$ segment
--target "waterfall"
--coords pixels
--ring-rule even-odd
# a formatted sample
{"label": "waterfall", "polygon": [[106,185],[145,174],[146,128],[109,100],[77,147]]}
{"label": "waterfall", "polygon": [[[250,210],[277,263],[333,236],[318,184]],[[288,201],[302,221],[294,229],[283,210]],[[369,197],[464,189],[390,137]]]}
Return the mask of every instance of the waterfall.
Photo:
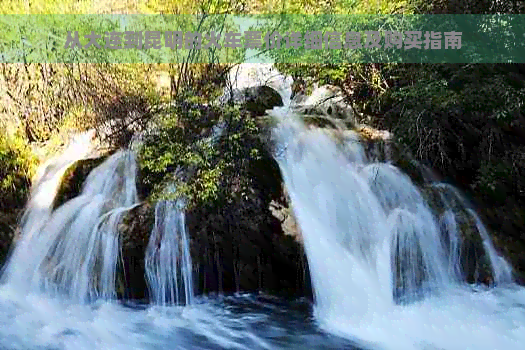
{"label": "waterfall", "polygon": [[223,93],[218,99],[219,103],[225,104],[230,99],[237,101],[242,100],[244,90],[251,87],[255,87],[265,85],[277,91],[282,97],[285,107],[291,99],[293,78],[283,75],[271,64],[249,63],[242,63],[232,69],[229,74],[228,81],[230,86],[226,87]]}
{"label": "waterfall", "polygon": [[[510,265],[497,253],[481,220],[456,190],[456,199],[442,197],[445,210],[441,215],[433,210],[422,190],[406,175],[394,165],[378,161],[377,157],[367,158],[362,144],[352,137],[341,147],[330,134],[319,129],[307,128],[301,120],[301,115],[290,112],[290,108],[276,107],[269,113],[279,122],[273,133],[277,146],[276,157],[292,202],[292,206],[300,227],[309,264],[314,292],[316,318],[323,328],[338,334],[361,340],[366,347],[377,344],[385,348],[407,349],[416,348],[478,349],[515,348],[520,338],[523,342],[523,314],[516,326],[509,326],[509,320],[517,316],[521,307],[512,304],[513,298],[522,299],[523,292],[513,283]],[[479,290],[465,281],[462,264],[462,248],[467,242],[459,222],[473,222],[473,231],[490,263],[490,272],[497,288]],[[443,186],[436,184],[430,188]]]}
{"label": "waterfall", "polygon": [[[314,322],[310,322],[309,305],[266,296],[239,295],[216,298],[194,298],[189,236],[185,222],[185,203],[182,199],[159,201],[155,208],[155,222],[146,251],[146,276],[153,305],[193,304],[186,308],[166,308],[148,307],[129,301],[114,303],[120,245],[118,226],[124,213],[137,205],[135,152],[141,147],[141,135],[134,137],[130,150],[118,151],[90,173],[79,196],[52,210],[62,177],[73,162],[89,155],[93,133],[81,134],[66,151],[40,168],[21,225],[21,233],[6,267],[0,292],[0,347],[7,349],[153,349],[168,348],[193,349],[273,349],[298,348],[427,350],[432,349],[520,350],[525,342],[525,289],[514,283],[511,266],[498,254],[480,217],[454,186],[437,183],[430,173],[415,181],[389,160],[390,145],[371,150],[357,132],[340,128],[334,130],[306,127],[298,100],[291,101],[291,79],[282,76],[269,84],[282,94],[284,105],[269,112],[278,122],[272,133],[275,140],[275,158],[280,167],[306,252],[314,293]],[[219,123],[208,137],[199,141],[211,146],[217,142],[227,125]],[[260,65],[262,77],[274,77],[279,72]],[[254,66],[243,66],[244,73],[253,72]],[[339,336],[328,336],[317,328]],[[241,85],[252,79],[246,76]]]}
{"label": "waterfall", "polygon": [[492,243],[486,228],[481,221],[479,217],[472,209],[468,209],[468,211],[475,220],[477,228],[483,242],[483,245],[489,257],[493,279],[496,284],[507,284],[513,282],[512,271],[512,267],[503,257],[498,255]]}
{"label": "waterfall", "polygon": [[50,217],[53,207],[53,203],[63,177],[68,168],[75,162],[88,156],[93,149],[92,141],[96,133],[92,130],[74,136],[69,144],[61,154],[46,161],[38,170],[32,186],[30,197],[20,224],[21,230],[26,238],[38,231],[41,227]]}
{"label": "waterfall", "polygon": [[[86,180],[80,195],[64,204],[52,212],[49,204],[53,202],[55,190],[50,192],[49,188],[59,184],[58,171],[49,179],[36,182],[33,194],[26,211],[26,217],[39,219],[43,206],[49,214],[39,225],[35,225],[28,219],[22,227],[21,238],[9,263],[4,277],[7,283],[27,292],[43,292],[53,295],[62,295],[73,301],[83,303],[99,298],[108,300],[116,297],[115,283],[117,263],[120,250],[118,231],[118,225],[123,214],[137,204],[137,196],[135,178],[137,169],[134,153],[127,151],[118,151],[90,173]],[[43,192],[46,196],[40,201]],[[52,179],[53,185],[48,184]]]}
{"label": "waterfall", "polygon": [[[44,225],[48,222],[53,210],[54,201],[65,173],[75,162],[88,156],[93,149],[92,141],[95,135],[95,131],[89,131],[74,136],[71,141],[62,153],[44,162],[38,169],[32,185],[30,196],[25,208],[24,213],[20,221],[20,232],[19,236],[15,238],[18,248],[11,253],[11,260],[21,261],[25,258],[22,255],[26,253],[22,247],[28,244],[34,235],[38,234]],[[5,283],[9,275],[18,274],[15,270],[24,268],[23,264],[11,264],[3,268],[2,281]]]}
{"label": "waterfall", "polygon": [[491,272],[495,284],[508,284],[513,282],[512,271],[511,265],[502,257],[498,255],[493,245],[489,235],[478,214],[472,209],[470,205],[459,192],[456,188],[448,184],[440,183],[433,183],[430,187],[438,191],[441,200],[447,211],[443,214],[442,219],[445,225],[450,238],[454,242],[450,242],[454,247],[451,251],[451,257],[456,258],[460,253],[461,245],[457,242],[460,241],[458,232],[457,221],[454,208],[459,206],[464,211],[468,218],[472,220],[480,237],[485,251],[489,259]]}
{"label": "waterfall", "polygon": [[150,298],[154,304],[164,306],[176,304],[190,305],[193,298],[193,285],[192,266],[188,236],[185,222],[184,205],[182,200],[175,201],[161,201],[156,204],[155,211],[155,222],[146,251],[145,261],[146,275],[150,292]]}

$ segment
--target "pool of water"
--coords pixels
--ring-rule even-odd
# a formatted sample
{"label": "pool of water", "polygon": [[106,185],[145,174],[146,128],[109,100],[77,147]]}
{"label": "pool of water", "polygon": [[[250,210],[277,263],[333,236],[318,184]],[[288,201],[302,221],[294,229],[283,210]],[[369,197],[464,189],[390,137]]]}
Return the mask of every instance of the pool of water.
{"label": "pool of water", "polygon": [[353,342],[321,331],[313,320],[311,303],[305,300],[290,301],[261,295],[245,295],[206,297],[197,298],[194,305],[183,307],[155,307],[136,302],[122,302],[114,303],[102,302],[90,305],[77,305],[39,295],[20,296],[13,290],[3,287],[0,291],[0,348],[8,350],[23,349],[168,349],[250,349],[358,349]]}

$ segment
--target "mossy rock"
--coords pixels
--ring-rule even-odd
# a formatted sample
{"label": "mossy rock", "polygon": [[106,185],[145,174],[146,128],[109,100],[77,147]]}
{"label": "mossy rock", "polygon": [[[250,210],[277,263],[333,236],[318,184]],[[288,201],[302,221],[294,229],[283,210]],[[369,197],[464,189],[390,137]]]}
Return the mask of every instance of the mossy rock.
{"label": "mossy rock", "polygon": [[77,196],[81,193],[84,183],[90,172],[107,159],[107,155],[101,157],[79,160],[77,161],[68,168],[63,177],[54,202],[53,208],[56,208],[73,198]]}
{"label": "mossy rock", "polygon": [[365,139],[364,146],[365,144],[365,154],[368,160],[374,161],[385,162],[389,160],[389,142],[384,140]]}
{"label": "mossy rock", "polygon": [[337,126],[332,119],[325,117],[327,116],[319,115],[302,115],[302,118],[306,125],[310,127],[319,128],[326,128],[333,129],[337,128]]}
{"label": "mossy rock", "polygon": [[441,216],[445,212],[446,206],[444,202],[438,189],[427,185],[419,189],[423,197],[430,208],[437,217]]}
{"label": "mossy rock", "polygon": [[122,221],[119,225],[119,230],[122,240],[121,240],[123,249],[142,249],[146,247],[148,243],[150,234],[153,228],[155,218],[154,217],[154,208],[152,204],[148,203],[144,203],[132,209],[123,217]]}
{"label": "mossy rock", "polygon": [[486,253],[481,236],[477,227],[475,219],[469,214],[465,212],[456,213],[456,220],[461,237],[461,241],[460,260],[463,273],[465,278],[468,283],[476,283],[491,284],[493,280],[492,269],[488,254]]}
{"label": "mossy rock", "polygon": [[389,156],[392,164],[401,169],[404,173],[408,175],[414,183],[420,186],[424,185],[427,181],[425,170],[422,164],[421,164],[411,157],[411,155],[394,142],[390,142],[388,146],[389,146],[390,155]]}
{"label": "mossy rock", "polygon": [[148,203],[144,203],[129,211],[123,218],[119,226],[119,233],[121,238],[122,256],[118,279],[119,297],[129,299],[145,299],[147,295],[147,286],[145,278],[145,266],[144,262],[145,252],[154,223],[154,207]]}

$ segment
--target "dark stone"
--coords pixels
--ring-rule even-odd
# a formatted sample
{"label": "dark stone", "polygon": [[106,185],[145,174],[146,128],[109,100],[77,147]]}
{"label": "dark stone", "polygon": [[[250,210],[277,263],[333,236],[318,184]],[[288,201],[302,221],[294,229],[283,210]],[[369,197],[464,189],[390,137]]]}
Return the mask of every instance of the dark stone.
{"label": "dark stone", "polygon": [[5,262],[7,257],[12,246],[13,241],[17,228],[18,221],[22,213],[23,209],[15,209],[8,211],[4,212],[0,212],[0,269]]}
{"label": "dark stone", "polygon": [[91,171],[101,164],[105,160],[107,159],[107,155],[101,157],[79,160],[70,166],[64,175],[56,196],[53,207],[55,209],[81,193],[84,182]]}
{"label": "dark stone", "polygon": [[270,110],[278,106],[283,106],[283,102],[281,97],[277,91],[267,86],[258,86],[245,89],[243,93],[244,93],[244,108],[255,116],[262,116],[266,114],[266,110]]}
{"label": "dark stone", "polygon": [[[186,214],[186,221],[191,240],[191,251],[194,273],[194,283],[197,295],[220,292],[225,293],[262,291],[276,295],[295,297],[306,296],[311,298],[312,294],[307,264],[297,228],[293,224],[286,196],[283,190],[281,176],[277,163],[270,157],[266,157],[252,164],[250,173],[251,183],[244,196],[237,196],[230,202],[219,201],[190,209]],[[154,222],[154,207],[149,204],[144,204],[129,212],[121,225],[126,296],[140,299],[148,294],[144,278],[144,254]]]}
{"label": "dark stone", "polygon": [[121,296],[127,299],[143,299],[147,297],[147,286],[145,278],[145,272],[144,257],[150,234],[154,224],[154,209],[149,203],[145,203],[131,210],[124,218],[120,226],[122,249],[122,282],[124,286],[124,291]]}
{"label": "dark stone", "polygon": [[511,200],[501,206],[494,206],[482,205],[480,209],[483,218],[492,234],[492,238],[495,248],[505,256],[513,267],[514,271],[514,276],[519,283],[525,284],[525,214],[524,205]]}
{"label": "dark stone", "polygon": [[482,239],[475,223],[474,218],[466,213],[458,213],[456,216],[457,223],[461,234],[461,264],[465,279],[469,283],[476,283],[491,284],[493,279],[490,260],[484,248]]}
{"label": "dark stone", "polygon": [[247,291],[251,292],[262,291],[273,294],[292,296],[311,296],[311,292],[304,253],[299,237],[290,232],[285,234],[284,222],[277,217],[271,207],[271,203],[279,202],[283,204],[286,200],[277,163],[271,158],[266,158],[261,161],[253,164],[250,176],[252,180],[250,188],[245,197],[238,198],[230,203],[221,203],[217,205],[196,208],[188,212],[187,217],[188,228],[192,239],[192,256],[196,271],[199,271],[196,284],[201,293]]}

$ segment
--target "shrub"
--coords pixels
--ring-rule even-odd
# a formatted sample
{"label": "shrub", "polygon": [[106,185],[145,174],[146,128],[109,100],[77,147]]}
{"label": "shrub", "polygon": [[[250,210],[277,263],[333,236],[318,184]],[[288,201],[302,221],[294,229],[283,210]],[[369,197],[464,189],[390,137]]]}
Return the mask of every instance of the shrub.
{"label": "shrub", "polygon": [[3,199],[0,203],[0,210],[8,210],[23,207],[29,192],[31,182],[31,178],[35,169],[36,160],[29,147],[25,143],[23,138],[18,135],[11,136],[1,132],[0,137],[0,188]]}
{"label": "shrub", "polygon": [[[189,206],[206,204],[218,199],[226,200],[233,195],[241,195],[247,187],[248,176],[243,176],[248,170],[249,161],[258,159],[262,145],[259,140],[257,126],[253,118],[234,107],[216,108],[179,101],[165,114],[157,116],[157,130],[147,138],[140,153],[143,181],[146,187],[146,192],[151,192],[150,198],[154,200],[182,196],[187,200]],[[222,136],[215,145],[211,139],[214,134],[214,126],[225,125]],[[170,184],[174,184],[177,190],[172,195],[164,191]],[[233,185],[234,191],[230,192]]]}

